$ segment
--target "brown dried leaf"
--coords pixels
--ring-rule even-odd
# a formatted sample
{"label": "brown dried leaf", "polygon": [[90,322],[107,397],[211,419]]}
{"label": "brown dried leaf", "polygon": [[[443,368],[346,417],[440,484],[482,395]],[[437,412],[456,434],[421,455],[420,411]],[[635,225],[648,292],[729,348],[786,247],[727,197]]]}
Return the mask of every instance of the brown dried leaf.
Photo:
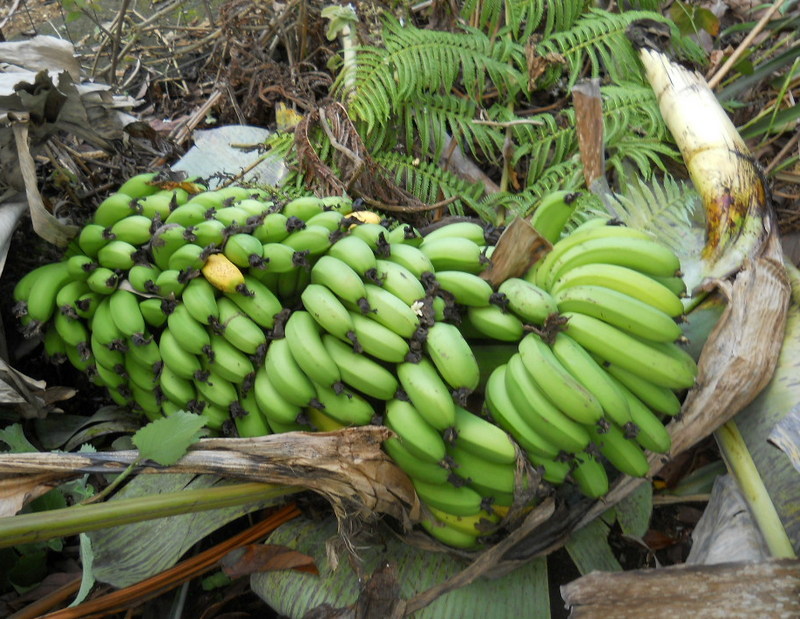
{"label": "brown dried leaf", "polygon": [[0,517],[11,517],[20,511],[25,505],[48,492],[75,475],[66,476],[60,473],[52,472],[44,472],[30,475],[12,475],[0,477]]}
{"label": "brown dried leaf", "polygon": [[281,545],[265,544],[256,544],[237,549],[227,554],[220,562],[225,574],[234,579],[254,573],[292,569],[318,575],[319,573],[313,558],[297,551]]}

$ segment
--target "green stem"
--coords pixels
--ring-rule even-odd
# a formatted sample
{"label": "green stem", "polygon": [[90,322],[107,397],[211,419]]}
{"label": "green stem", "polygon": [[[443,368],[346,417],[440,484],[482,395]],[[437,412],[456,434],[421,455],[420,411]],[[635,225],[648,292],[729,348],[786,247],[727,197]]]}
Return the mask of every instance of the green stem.
{"label": "green stem", "polygon": [[265,501],[304,490],[295,486],[284,486],[256,483],[242,483],[205,489],[188,490],[151,496],[117,500],[101,504],[81,505],[43,512],[0,518],[0,548],[33,542],[163,517]]}
{"label": "green stem", "polygon": [[779,558],[796,558],[792,544],[769,496],[767,490],[735,422],[729,421],[715,432],[715,436],[728,469],[735,479],[772,556]]}

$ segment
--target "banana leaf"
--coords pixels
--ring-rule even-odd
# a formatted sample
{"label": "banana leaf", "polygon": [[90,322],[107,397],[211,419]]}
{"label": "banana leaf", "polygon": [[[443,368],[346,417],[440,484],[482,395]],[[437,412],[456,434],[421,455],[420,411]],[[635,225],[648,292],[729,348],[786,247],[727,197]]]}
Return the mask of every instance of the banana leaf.
{"label": "banana leaf", "polygon": [[[283,525],[270,536],[267,543],[284,545],[314,557],[319,575],[295,571],[285,571],[256,574],[251,577],[251,589],[280,614],[292,618],[310,616],[339,616],[340,609],[357,610],[369,613],[355,616],[401,616],[391,614],[405,611],[405,601],[457,574],[467,566],[465,559],[411,545],[385,527],[374,528],[354,539],[355,553],[351,554],[341,545],[335,518],[329,517],[321,521],[301,517]],[[414,614],[416,618],[454,617],[483,619],[487,617],[535,617],[545,619],[550,616],[546,559],[540,558],[509,574],[494,580],[478,580],[440,597]],[[380,582],[380,588],[370,587],[371,583]],[[381,570],[387,563],[393,567]]]}

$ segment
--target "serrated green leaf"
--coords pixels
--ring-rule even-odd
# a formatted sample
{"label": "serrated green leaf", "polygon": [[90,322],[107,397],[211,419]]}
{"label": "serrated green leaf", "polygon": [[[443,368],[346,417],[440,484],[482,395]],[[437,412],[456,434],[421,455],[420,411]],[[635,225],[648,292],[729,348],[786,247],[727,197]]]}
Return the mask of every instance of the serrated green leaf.
{"label": "serrated green leaf", "polygon": [[9,447],[11,452],[16,453],[34,452],[38,451],[28,440],[24,434],[21,424],[17,423],[11,425],[4,429],[0,429],[0,443],[4,443]]}
{"label": "serrated green leaf", "polygon": [[134,444],[138,449],[142,458],[151,460],[165,466],[175,464],[187,451],[189,447],[201,437],[201,430],[205,422],[201,416],[183,411],[178,411],[170,416],[151,422],[135,433],[132,440]]}
{"label": "serrated green leaf", "polygon": [[[349,557],[340,555],[336,570],[332,567],[326,549],[326,544],[337,539],[337,522],[332,516],[321,521],[300,517],[278,528],[268,539],[268,543],[284,545],[312,556],[320,575],[291,570],[277,571],[251,575],[252,590],[280,614],[292,618],[303,617],[311,610],[323,604],[336,608],[342,608],[355,602],[368,576],[380,565],[390,562],[396,569],[401,598],[407,600],[463,570],[469,563],[445,554],[419,549],[405,542],[391,532],[376,530],[368,543],[360,544],[356,541],[359,562],[357,574]],[[545,619],[550,616],[546,561],[542,558],[530,562],[501,578],[492,580],[476,580],[469,585],[448,593],[414,614],[415,619],[428,619],[448,617],[468,618],[505,617],[533,617]]]}
{"label": "serrated green leaf", "polygon": [[616,518],[624,534],[634,538],[642,538],[648,530],[652,512],[652,484],[644,483],[639,485],[635,491],[619,502],[616,508]]}
{"label": "serrated green leaf", "polygon": [[608,572],[621,571],[622,569],[608,543],[609,526],[600,519],[596,519],[584,527],[572,533],[565,547],[570,556],[581,574],[586,574],[592,571],[604,571]]}

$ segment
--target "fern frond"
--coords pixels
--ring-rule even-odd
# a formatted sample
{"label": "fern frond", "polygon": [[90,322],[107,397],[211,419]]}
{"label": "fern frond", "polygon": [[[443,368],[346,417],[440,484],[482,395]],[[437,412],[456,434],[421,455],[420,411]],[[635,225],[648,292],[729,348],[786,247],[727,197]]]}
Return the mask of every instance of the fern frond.
{"label": "fern frond", "polygon": [[568,1],[550,0],[548,4],[547,17],[543,33],[546,37],[555,32],[561,32],[571,29],[585,9],[587,5],[592,4],[588,1]]}
{"label": "fern frond", "polygon": [[619,178],[624,181],[630,174],[628,168],[631,164],[635,168],[634,175],[646,179],[650,179],[654,166],[665,172],[664,158],[670,158],[679,161],[680,156],[677,150],[658,139],[641,137],[628,134],[622,136],[612,144],[607,145],[609,156],[606,163],[609,168],[617,172]]}
{"label": "fern frond", "polygon": [[407,152],[414,152],[418,148],[423,156],[431,155],[434,160],[439,159],[448,136],[452,136],[463,149],[479,159],[494,159],[501,150],[505,135],[495,127],[474,123],[479,111],[478,107],[472,100],[445,95],[428,94],[400,106],[398,113],[405,127]]}
{"label": "fern frond", "polygon": [[525,191],[532,196],[534,202],[546,194],[559,189],[573,190],[582,186],[584,181],[583,176],[583,168],[582,164],[577,156],[573,156],[572,158],[555,165],[549,167],[544,174],[526,186]]}
{"label": "fern frond", "polygon": [[521,72],[515,66],[522,66],[524,55],[522,48],[507,41],[498,41],[496,45],[486,34],[474,29],[467,29],[463,34],[419,29],[409,25],[404,27],[396,19],[387,17],[384,26],[384,48],[368,46],[358,48],[355,76],[356,90],[352,93],[345,92],[345,81],[341,72],[331,88],[335,96],[349,95],[349,111],[352,118],[366,122],[368,131],[378,124],[385,122],[398,104],[413,100],[424,93],[449,92],[458,80],[472,100],[480,102],[487,77],[499,90],[512,97],[525,82]]}
{"label": "fern frond", "polygon": [[397,153],[386,152],[375,155],[375,160],[386,169],[394,174],[394,181],[425,203],[431,204],[454,196],[459,198],[448,206],[451,214],[462,215],[469,209],[474,210],[485,190],[483,183],[470,183],[458,177],[452,173],[430,162],[421,162],[417,159],[410,156]]}
{"label": "fern frond", "polygon": [[680,254],[686,239],[685,230],[690,227],[693,214],[699,203],[698,195],[691,184],[676,181],[673,177],[667,175],[660,181],[647,182],[636,176],[617,193],[613,194],[613,206],[622,221],[631,227],[654,232],[659,240]]}
{"label": "fern frond", "polygon": [[631,82],[624,82],[617,85],[610,85],[600,88],[603,101],[604,139],[609,142],[613,142],[623,135],[637,134],[660,140],[668,139],[669,134],[660,112],[656,97],[651,87]]}
{"label": "fern frond", "polygon": [[632,22],[642,19],[648,19],[666,24],[671,30],[673,45],[693,58],[697,57],[698,48],[681,35],[674,23],[656,12],[646,11],[629,11],[617,14],[599,9],[591,9],[578,20],[570,30],[555,32],[541,42],[537,50],[540,55],[559,54],[564,57],[569,71],[568,87],[574,85],[580,75],[585,64],[589,64],[591,77],[596,77],[605,71],[615,82],[631,81],[642,74],[638,56],[624,32]]}

